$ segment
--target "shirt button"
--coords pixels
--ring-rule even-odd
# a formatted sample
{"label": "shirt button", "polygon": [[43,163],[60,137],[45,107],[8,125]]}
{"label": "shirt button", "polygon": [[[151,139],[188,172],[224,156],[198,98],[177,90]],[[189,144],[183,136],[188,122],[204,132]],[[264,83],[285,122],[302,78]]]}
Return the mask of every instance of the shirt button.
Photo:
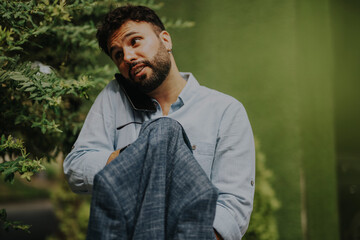
{"label": "shirt button", "polygon": [[196,150],[196,145],[192,145],[192,150]]}
{"label": "shirt button", "polygon": [[254,186],[254,180],[251,180],[251,186]]}

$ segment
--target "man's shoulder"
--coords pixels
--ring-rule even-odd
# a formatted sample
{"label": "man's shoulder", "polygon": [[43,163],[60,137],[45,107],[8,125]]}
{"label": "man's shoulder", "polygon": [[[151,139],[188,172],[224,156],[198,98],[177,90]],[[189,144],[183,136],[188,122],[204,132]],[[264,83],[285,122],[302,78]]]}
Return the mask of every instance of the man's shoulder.
{"label": "man's shoulder", "polygon": [[110,92],[119,92],[119,85],[117,81],[115,80],[117,79],[114,79],[112,80],[107,84],[103,90],[103,91]]}
{"label": "man's shoulder", "polygon": [[116,95],[119,95],[119,91],[121,91],[119,85],[116,80],[115,78],[108,83],[107,84],[100,92],[97,97],[98,98],[105,98],[114,99],[115,96],[115,100],[118,96]]}
{"label": "man's shoulder", "polygon": [[105,105],[109,104],[112,105],[116,103],[119,103],[121,100],[122,98],[120,93],[119,95],[120,88],[116,80],[111,80],[100,92],[97,96],[95,101],[94,104],[95,105],[99,105],[99,107],[102,107],[105,103]]}
{"label": "man's shoulder", "polygon": [[201,93],[206,99],[206,101],[210,102],[213,104],[219,105],[225,108],[231,105],[241,107],[243,107],[242,103],[235,98],[227,94],[214,89],[212,89],[208,87],[200,85],[199,91],[201,91]]}
{"label": "man's shoulder", "polygon": [[224,105],[235,104],[241,104],[238,100],[231,96],[225,93],[219,91],[200,84],[192,73],[188,72],[181,72],[182,76],[186,77],[190,80],[191,84],[190,84],[192,89],[195,89],[196,92],[191,92],[191,95],[195,93],[198,99],[201,99],[206,101],[207,102],[211,103],[215,102],[220,104],[224,106]]}

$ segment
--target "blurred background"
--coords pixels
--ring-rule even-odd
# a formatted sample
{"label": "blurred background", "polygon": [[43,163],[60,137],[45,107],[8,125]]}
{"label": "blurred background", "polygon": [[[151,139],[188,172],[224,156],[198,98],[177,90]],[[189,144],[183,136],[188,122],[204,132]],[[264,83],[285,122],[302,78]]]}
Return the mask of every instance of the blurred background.
{"label": "blurred background", "polygon": [[[192,72],[201,84],[233,96],[243,103],[248,113],[257,142],[257,183],[254,211],[246,239],[295,239],[310,240],[331,239],[360,240],[360,59],[360,2],[355,0],[271,0],[267,1],[233,0],[222,1],[208,0],[163,0],[159,1],[129,1],[150,6],[164,19],[173,40],[173,53],[180,71]],[[62,159],[69,152],[88,110],[99,91],[112,79],[116,70],[104,54],[100,53],[94,37],[96,24],[110,8],[121,5],[125,1],[67,1],[67,5],[60,1],[6,1],[0,2],[0,35],[2,56],[0,77],[1,119],[1,171],[6,180],[0,182],[0,208],[7,211],[7,220],[3,220],[3,226],[17,220],[33,225],[30,234],[20,230],[0,231],[0,239],[85,239],[90,197],[76,195],[70,192],[62,175]],[[29,155],[24,157],[18,143],[9,140],[8,136],[21,140]],[[36,162],[36,157],[43,157],[44,171]],[[31,163],[25,170],[21,161],[28,158]],[[18,161],[12,166],[3,164]],[[26,182],[27,176],[33,180]]]}

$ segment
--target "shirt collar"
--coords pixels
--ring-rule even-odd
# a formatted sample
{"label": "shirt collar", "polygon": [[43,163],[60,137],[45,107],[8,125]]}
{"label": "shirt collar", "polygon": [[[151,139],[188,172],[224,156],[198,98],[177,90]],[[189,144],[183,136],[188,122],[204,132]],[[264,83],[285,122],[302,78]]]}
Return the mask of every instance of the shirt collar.
{"label": "shirt collar", "polygon": [[200,86],[200,85],[193,75],[192,73],[186,72],[180,72],[181,76],[187,81],[187,83],[179,95],[179,97],[184,104],[186,104],[190,101],[192,97],[196,96],[196,92]]}

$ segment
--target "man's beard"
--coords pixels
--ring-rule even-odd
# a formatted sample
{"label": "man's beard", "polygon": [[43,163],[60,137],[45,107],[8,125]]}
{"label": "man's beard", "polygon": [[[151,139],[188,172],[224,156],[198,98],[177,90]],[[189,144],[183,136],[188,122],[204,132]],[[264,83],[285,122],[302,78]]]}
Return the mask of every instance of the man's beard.
{"label": "man's beard", "polygon": [[[129,81],[137,88],[144,93],[150,93],[161,85],[168,75],[171,67],[170,57],[164,45],[161,44],[156,54],[151,61],[147,60],[140,61],[132,63],[129,67],[129,71],[128,75],[130,79]],[[145,74],[140,77],[138,81],[135,81],[134,77],[132,76],[131,71],[132,67],[136,66],[138,64],[143,64],[148,67],[152,68],[152,72],[150,76],[148,76]]]}

